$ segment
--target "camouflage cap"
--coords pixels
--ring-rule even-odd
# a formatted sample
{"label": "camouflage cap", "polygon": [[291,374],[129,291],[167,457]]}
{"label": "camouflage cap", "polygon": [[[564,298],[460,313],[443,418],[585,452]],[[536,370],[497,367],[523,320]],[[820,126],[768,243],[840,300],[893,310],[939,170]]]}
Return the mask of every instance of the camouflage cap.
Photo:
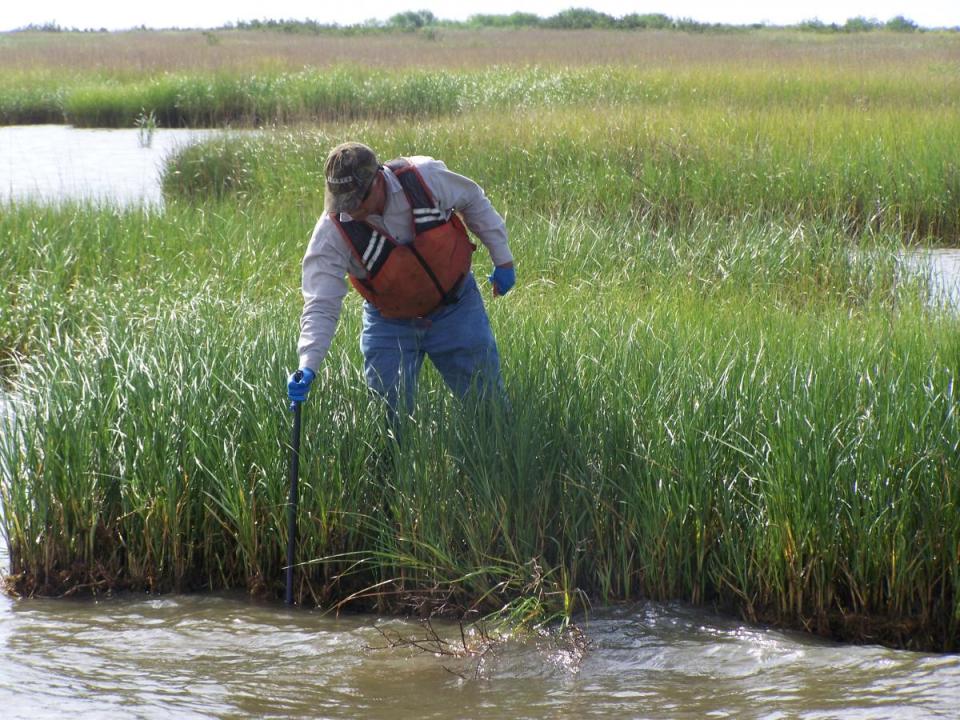
{"label": "camouflage cap", "polygon": [[380,166],[376,155],[372,149],[365,145],[357,142],[347,142],[337,146],[330,151],[325,164],[325,175],[326,183],[324,201],[326,212],[347,212],[359,206],[375,177]]}

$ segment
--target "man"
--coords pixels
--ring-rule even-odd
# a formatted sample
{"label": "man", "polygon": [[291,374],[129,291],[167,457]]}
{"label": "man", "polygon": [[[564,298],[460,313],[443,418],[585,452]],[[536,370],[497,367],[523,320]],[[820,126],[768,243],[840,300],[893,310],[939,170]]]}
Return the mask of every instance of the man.
{"label": "man", "polygon": [[473,249],[463,224],[486,246],[495,266],[489,278],[494,296],[506,294],[514,285],[515,275],[504,222],[475,181],[449,171],[443,162],[422,156],[401,158],[382,165],[373,150],[361,143],[347,142],[332,149],[325,163],[325,211],[314,230],[302,263],[302,290],[304,302],[298,348],[300,369],[288,378],[288,397],[294,401],[304,401],[332,339],[347,290],[345,275],[365,298],[361,345],[366,383],[394,412],[412,410],[417,380],[424,356],[428,356],[451,389],[462,398],[473,392],[499,392],[502,387],[498,351],[470,265]]}

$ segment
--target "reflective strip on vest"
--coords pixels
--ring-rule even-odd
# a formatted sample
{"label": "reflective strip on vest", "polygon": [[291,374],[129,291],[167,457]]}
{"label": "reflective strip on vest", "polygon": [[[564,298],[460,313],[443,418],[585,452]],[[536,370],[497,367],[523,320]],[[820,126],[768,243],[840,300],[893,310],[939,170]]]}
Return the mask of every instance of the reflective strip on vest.
{"label": "reflective strip on vest", "polygon": [[348,241],[361,265],[365,268],[369,277],[375,276],[386,262],[396,245],[394,240],[365,223],[355,222],[340,223],[337,219],[333,220]]}

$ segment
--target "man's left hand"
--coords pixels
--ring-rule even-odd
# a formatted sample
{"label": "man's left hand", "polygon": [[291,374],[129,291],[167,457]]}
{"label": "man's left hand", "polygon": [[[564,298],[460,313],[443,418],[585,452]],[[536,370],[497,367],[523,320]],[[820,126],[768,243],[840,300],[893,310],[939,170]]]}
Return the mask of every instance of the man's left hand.
{"label": "man's left hand", "polygon": [[513,263],[509,262],[495,267],[492,274],[487,277],[493,286],[493,293],[495,297],[507,294],[515,283],[515,271]]}

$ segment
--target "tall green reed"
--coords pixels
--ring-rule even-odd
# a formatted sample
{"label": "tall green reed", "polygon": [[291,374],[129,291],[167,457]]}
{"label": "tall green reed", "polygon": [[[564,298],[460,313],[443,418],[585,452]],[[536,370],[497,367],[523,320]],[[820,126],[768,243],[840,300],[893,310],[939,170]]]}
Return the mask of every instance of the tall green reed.
{"label": "tall green reed", "polygon": [[[353,308],[306,409],[298,597],[329,605],[348,601],[362,607],[491,610],[538,588],[545,600],[571,612],[583,598],[681,598],[738,608],[749,616],[856,638],[860,620],[871,617],[886,641],[945,648],[956,646],[956,561],[943,551],[957,539],[954,485],[960,430],[957,419],[955,318],[919,316],[917,305],[868,306],[857,313],[823,305],[800,311],[755,302],[735,287],[719,297],[690,288],[661,286],[644,293],[615,288],[584,303],[583,289],[546,293],[521,289],[510,305],[500,300],[491,309],[502,340],[510,407],[465,411],[428,372],[416,414],[403,426],[400,452],[389,440],[382,411],[363,389]],[[281,384],[291,360],[296,309],[293,303],[225,301],[208,292],[171,301],[142,316],[120,303],[102,307],[98,326],[77,337],[50,337],[48,351],[14,380],[24,405],[3,452],[5,522],[20,590],[126,587],[167,588],[239,587],[278,592],[285,539],[285,438],[288,424]]]}
{"label": "tall green reed", "polygon": [[316,212],[306,197],[301,204],[275,204],[269,212],[230,208],[213,209],[171,205],[161,212],[154,209],[101,207],[85,204],[46,206],[29,203],[10,205],[0,214],[0,235],[10,239],[0,245],[0,264],[5,270],[0,282],[0,366],[14,356],[26,357],[35,354],[45,341],[37,337],[52,328],[75,335],[95,320],[97,306],[106,299],[126,298],[141,312],[148,312],[160,298],[180,295],[185,289],[216,288],[227,297],[243,290],[256,298],[281,288],[296,294],[297,264]]}

